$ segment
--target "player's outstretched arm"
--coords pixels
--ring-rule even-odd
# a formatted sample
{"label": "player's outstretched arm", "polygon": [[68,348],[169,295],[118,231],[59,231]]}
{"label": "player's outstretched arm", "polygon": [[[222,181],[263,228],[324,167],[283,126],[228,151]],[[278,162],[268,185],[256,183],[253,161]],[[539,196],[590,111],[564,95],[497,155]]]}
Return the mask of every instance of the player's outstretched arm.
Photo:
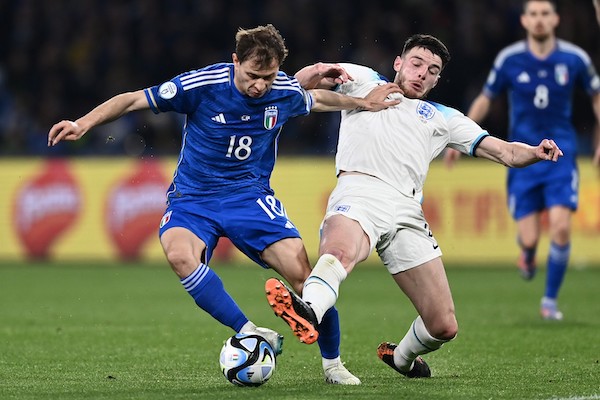
{"label": "player's outstretched arm", "polygon": [[397,85],[392,83],[387,84],[378,86],[371,91],[365,98],[360,98],[344,95],[330,90],[318,89],[313,89],[309,91],[313,98],[313,106],[312,111],[322,112],[348,110],[353,110],[357,109],[369,111],[379,111],[395,105],[399,104],[401,100],[386,100],[389,95],[393,93],[402,93]]}
{"label": "player's outstretched arm", "polygon": [[488,159],[512,168],[517,168],[524,167],[543,160],[556,162],[563,153],[554,141],[550,139],[543,139],[538,146],[533,146],[519,142],[508,142],[492,136],[487,136],[482,140],[475,153],[476,156]]}
{"label": "player's outstretched arm", "polygon": [[345,83],[353,78],[349,75],[345,69],[338,64],[332,63],[320,63],[320,62],[305,67],[300,70],[294,75],[304,89],[313,89],[317,88],[322,89],[329,89],[339,84]]}
{"label": "player's outstretched arm", "polygon": [[144,109],[148,109],[149,105],[143,91],[139,91],[123,93],[115,96],[95,108],[87,114],[75,121],[64,120],[52,126],[48,134],[48,146],[53,146],[62,140],[67,140],[72,141],[80,139],[85,133],[94,127],[114,120],[132,111]]}

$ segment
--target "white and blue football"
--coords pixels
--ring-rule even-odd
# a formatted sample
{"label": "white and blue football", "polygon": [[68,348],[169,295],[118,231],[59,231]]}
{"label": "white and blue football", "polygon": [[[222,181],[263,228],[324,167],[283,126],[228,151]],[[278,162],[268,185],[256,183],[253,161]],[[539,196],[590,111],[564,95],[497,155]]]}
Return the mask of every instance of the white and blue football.
{"label": "white and blue football", "polygon": [[239,333],[226,340],[221,350],[220,357],[220,366],[223,373],[229,382],[239,386],[260,386],[270,379],[275,369],[276,361],[274,350],[265,338],[254,333]]}

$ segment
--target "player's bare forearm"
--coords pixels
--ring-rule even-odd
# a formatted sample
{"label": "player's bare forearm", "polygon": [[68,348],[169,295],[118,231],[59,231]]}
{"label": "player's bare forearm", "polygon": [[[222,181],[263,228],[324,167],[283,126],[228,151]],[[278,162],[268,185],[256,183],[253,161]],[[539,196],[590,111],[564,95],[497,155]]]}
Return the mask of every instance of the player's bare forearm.
{"label": "player's bare forearm", "polygon": [[348,110],[354,110],[379,111],[395,105],[399,104],[400,100],[386,100],[390,94],[399,92],[399,88],[394,84],[386,84],[375,88],[364,98],[360,98],[343,95],[329,90],[317,89],[310,90],[314,102],[312,111],[322,112]]}
{"label": "player's bare forearm", "polygon": [[511,168],[522,168],[540,161],[549,161],[556,162],[563,153],[554,141],[550,139],[543,139],[538,146],[533,146],[519,142],[508,142],[488,135],[481,143],[476,152],[476,156],[491,160]]}
{"label": "player's bare forearm", "polygon": [[75,121],[64,120],[52,126],[48,134],[48,146],[53,146],[62,140],[78,140],[91,129],[96,126],[115,120],[129,112],[149,108],[148,103],[142,90],[139,91],[124,93],[117,95],[96,107],[88,113]]}

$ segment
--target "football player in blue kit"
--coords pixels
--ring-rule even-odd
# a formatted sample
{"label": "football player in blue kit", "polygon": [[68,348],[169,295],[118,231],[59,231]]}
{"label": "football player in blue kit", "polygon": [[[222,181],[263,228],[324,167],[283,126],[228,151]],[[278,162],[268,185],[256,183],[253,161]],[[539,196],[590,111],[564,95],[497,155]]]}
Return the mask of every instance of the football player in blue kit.
{"label": "football player in blue kit", "polygon": [[[262,267],[274,269],[300,293],[304,282],[311,270],[306,251],[297,229],[288,218],[283,204],[275,197],[270,185],[270,178],[276,160],[278,138],[285,122],[293,117],[307,115],[311,111],[336,111],[344,109],[358,109],[377,111],[399,103],[385,100],[388,95],[399,90],[392,85],[378,88],[364,98],[349,97],[325,90],[304,90],[300,81],[278,70],[288,54],[284,39],[271,24],[237,32],[235,52],[230,63],[221,63],[185,73],[159,85],[142,90],[118,94],[75,121],[60,121],[49,130],[48,143],[50,147],[62,140],[77,140],[95,126],[114,120],[132,111],[150,109],[156,113],[174,111],[185,115],[181,150],[171,185],[167,193],[167,209],[160,223],[159,237],[167,259],[185,289],[199,306],[217,320],[237,332],[254,332],[265,336],[277,354],[281,352],[282,337],[275,331],[253,325],[225,289],[221,280],[208,264],[219,237],[226,237],[247,256]],[[336,384],[360,384],[360,380],[346,369],[339,358],[340,332],[337,310],[331,309],[321,326],[319,343],[326,382]],[[312,71],[314,75],[342,83],[350,78],[339,65],[317,63]]]}
{"label": "football player in blue kit", "polygon": [[[510,140],[534,144],[544,137],[552,138],[565,153],[555,166],[548,163],[538,163],[523,169],[509,169],[507,184],[509,210],[517,222],[518,242],[521,249],[518,266],[524,279],[531,280],[536,272],[536,252],[541,233],[541,213],[547,210],[549,221],[550,248],[548,257],[545,291],[541,301],[540,312],[543,318],[549,320],[560,320],[564,317],[557,305],[557,299],[566,271],[570,255],[571,243],[571,218],[578,205],[577,133],[572,123],[572,97],[577,86],[583,88],[591,98],[596,121],[600,121],[600,80],[588,54],[578,46],[556,37],[554,32],[560,20],[554,0],[524,0],[521,18],[521,23],[527,33],[526,38],[503,49],[497,56],[482,92],[471,105],[468,116],[480,124],[488,114],[492,100],[507,91],[510,108]],[[444,155],[448,166],[459,156],[456,151],[450,150]],[[593,163],[598,166],[600,159],[600,144],[594,151]]]}

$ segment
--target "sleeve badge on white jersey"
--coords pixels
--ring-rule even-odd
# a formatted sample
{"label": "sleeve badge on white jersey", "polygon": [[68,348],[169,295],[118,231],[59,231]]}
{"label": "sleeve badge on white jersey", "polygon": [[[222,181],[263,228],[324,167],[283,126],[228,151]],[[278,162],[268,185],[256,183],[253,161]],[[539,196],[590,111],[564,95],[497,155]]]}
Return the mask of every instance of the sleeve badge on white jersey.
{"label": "sleeve badge on white jersey", "polygon": [[177,87],[174,82],[169,81],[164,83],[160,86],[158,91],[161,98],[166,99],[166,100],[171,99],[176,95],[177,91]]}

